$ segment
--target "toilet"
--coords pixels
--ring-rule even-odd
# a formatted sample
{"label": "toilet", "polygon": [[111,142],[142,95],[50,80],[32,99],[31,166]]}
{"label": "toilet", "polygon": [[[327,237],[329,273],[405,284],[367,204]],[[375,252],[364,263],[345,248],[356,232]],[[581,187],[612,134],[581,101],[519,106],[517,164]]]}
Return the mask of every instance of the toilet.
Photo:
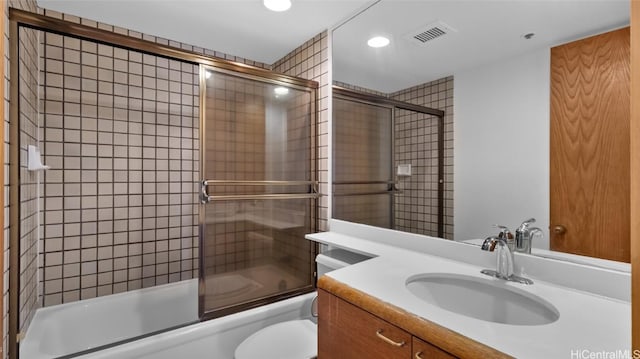
{"label": "toilet", "polygon": [[[244,340],[236,349],[234,355],[234,359],[253,359],[257,358],[268,359],[308,359],[317,357],[317,324],[309,319],[301,319],[282,322],[268,326],[254,333]],[[330,271],[363,261],[370,258],[366,256],[340,249],[333,249],[317,255],[316,260],[318,277]]]}

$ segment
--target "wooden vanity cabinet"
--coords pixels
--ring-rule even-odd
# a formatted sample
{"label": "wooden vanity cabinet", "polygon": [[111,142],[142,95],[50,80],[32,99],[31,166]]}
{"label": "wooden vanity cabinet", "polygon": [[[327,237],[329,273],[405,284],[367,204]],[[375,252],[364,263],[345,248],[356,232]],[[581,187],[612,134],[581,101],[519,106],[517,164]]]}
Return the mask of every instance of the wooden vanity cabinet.
{"label": "wooden vanity cabinet", "polygon": [[411,358],[418,359],[455,359],[456,357],[443,350],[416,337],[413,337],[412,346],[412,351],[414,356]]}
{"label": "wooden vanity cabinet", "polygon": [[324,290],[318,290],[318,359],[359,359],[363,358],[372,359],[425,359],[429,358],[438,359],[447,359],[455,357],[428,343],[356,306]]}

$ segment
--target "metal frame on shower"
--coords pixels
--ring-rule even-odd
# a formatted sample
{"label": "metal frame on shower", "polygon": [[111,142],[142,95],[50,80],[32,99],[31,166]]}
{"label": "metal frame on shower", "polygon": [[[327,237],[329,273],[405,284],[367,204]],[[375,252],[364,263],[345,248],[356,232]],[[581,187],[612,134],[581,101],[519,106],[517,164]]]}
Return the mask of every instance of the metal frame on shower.
{"label": "metal frame on shower", "polygon": [[[339,98],[363,103],[373,105],[387,107],[392,109],[392,131],[394,131],[395,121],[395,109],[401,109],[425,114],[435,116],[438,120],[438,141],[437,145],[438,151],[438,186],[437,191],[438,195],[437,204],[438,212],[437,237],[444,237],[444,149],[445,145],[444,136],[444,118],[445,112],[441,110],[413,104],[388,98],[383,96],[359,92],[346,88],[334,85],[332,88],[333,96]],[[389,184],[388,191],[357,193],[353,195],[388,194],[392,195],[398,192],[395,186],[397,182],[395,180],[388,182],[333,182],[333,184]],[[391,158],[392,176],[394,172],[395,150],[394,151],[395,141],[394,136],[391,137],[391,145],[392,151]],[[391,222],[393,225],[394,209],[393,204],[391,207]]]}
{"label": "metal frame on shower", "polygon": [[[200,65],[201,69],[205,67],[247,78],[298,88],[303,88],[311,92],[311,171],[310,187],[314,188],[317,183],[317,152],[316,147],[318,86],[317,82],[277,73],[253,66],[222,59],[117,33],[30,12],[9,8],[10,60],[9,66],[10,74],[10,101],[9,114],[10,118],[9,133],[10,148],[9,161],[9,223],[11,228],[9,242],[10,251],[9,262],[9,291],[8,356],[12,359],[19,358],[19,341],[23,334],[19,332],[20,246],[20,172],[19,81],[19,28],[22,27],[54,33],[109,45]],[[318,209],[314,199],[311,223],[314,231],[317,229]],[[318,252],[318,246],[314,245],[311,256]],[[201,94],[204,75],[201,70]],[[204,110],[199,113],[201,124]],[[255,185],[250,182],[243,185]],[[317,194],[309,193],[316,198]],[[312,260],[310,266],[315,267]],[[290,292],[287,296],[295,295]]]}

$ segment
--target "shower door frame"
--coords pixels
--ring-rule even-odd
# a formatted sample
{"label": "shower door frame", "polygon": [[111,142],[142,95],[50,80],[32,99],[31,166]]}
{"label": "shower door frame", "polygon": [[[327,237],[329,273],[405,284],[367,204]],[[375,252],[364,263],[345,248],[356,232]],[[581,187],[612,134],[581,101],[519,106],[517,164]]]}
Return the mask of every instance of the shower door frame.
{"label": "shower door frame", "polygon": [[[95,27],[9,7],[8,14],[9,40],[9,73],[10,77],[9,98],[9,170],[9,224],[10,228],[9,241],[9,270],[8,341],[7,346],[9,359],[19,359],[19,341],[24,335],[20,330],[19,314],[20,278],[20,218],[21,214],[20,193],[20,142],[19,73],[19,29],[23,27],[72,37],[185,62],[193,64],[205,65],[220,71],[228,71],[238,75],[273,81],[287,86],[313,88],[311,119],[311,143],[313,180],[317,181],[317,134],[318,82],[278,73],[263,68],[219,58],[201,53],[134,37]],[[318,207],[316,202],[313,215],[317,222],[318,214]],[[318,253],[318,245],[314,245],[313,252]],[[318,223],[312,223],[315,231]]]}
{"label": "shower door frame", "polygon": [[[310,285],[282,294],[275,295],[212,311],[207,311],[205,307],[205,297],[204,290],[205,286],[204,259],[203,251],[204,247],[206,223],[205,207],[214,201],[260,199],[307,199],[311,201],[309,214],[310,226],[310,232],[316,232],[318,227],[318,198],[322,195],[318,194],[317,159],[318,155],[316,141],[317,130],[318,83],[304,80],[299,82],[284,81],[277,77],[266,78],[201,64],[199,71],[200,76],[199,149],[200,156],[199,161],[201,181],[200,185],[199,218],[199,272],[198,315],[201,321],[213,319],[311,292],[315,290],[315,256],[319,252],[318,244],[312,244],[312,249],[310,261]],[[206,142],[205,138],[206,130],[206,74],[208,70],[221,74],[257,81],[268,84],[284,86],[298,90],[310,92],[309,125],[309,161],[309,181],[253,181],[231,180],[210,180],[205,178],[206,168]],[[207,187],[214,184],[221,185],[252,186],[280,186],[309,185],[309,193],[283,194],[231,195],[212,196],[207,193]]]}
{"label": "shower door frame", "polygon": [[[371,105],[386,107],[392,109],[392,114],[391,118],[392,122],[391,157],[392,177],[396,179],[395,168],[395,110],[399,109],[417,112],[437,117],[438,121],[438,186],[437,190],[438,196],[437,204],[438,210],[438,215],[437,236],[443,239],[444,233],[444,153],[445,149],[444,130],[444,120],[445,112],[442,110],[409,103],[392,99],[379,95],[364,93],[349,89],[341,86],[333,85],[332,90],[333,96],[339,98]],[[392,197],[392,204],[390,213],[391,219],[392,229],[395,229],[395,197]],[[397,183],[397,179],[390,184],[390,188],[387,192],[390,196],[394,196],[398,191],[395,186]],[[331,187],[334,183],[332,177]],[[386,192],[381,192],[378,194],[383,194]]]}

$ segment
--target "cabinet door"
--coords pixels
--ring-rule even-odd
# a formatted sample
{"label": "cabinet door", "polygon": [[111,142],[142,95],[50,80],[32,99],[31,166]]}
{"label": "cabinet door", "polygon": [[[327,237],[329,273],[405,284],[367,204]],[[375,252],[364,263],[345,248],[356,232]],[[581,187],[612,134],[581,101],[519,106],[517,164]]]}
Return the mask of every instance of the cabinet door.
{"label": "cabinet door", "polygon": [[456,357],[418,338],[413,337],[412,345],[413,357],[411,358],[418,359],[455,359]]}
{"label": "cabinet door", "polygon": [[411,335],[399,328],[323,290],[318,290],[318,334],[318,359],[360,359],[364,358],[371,359],[390,359],[401,358],[406,359],[411,357]]}

